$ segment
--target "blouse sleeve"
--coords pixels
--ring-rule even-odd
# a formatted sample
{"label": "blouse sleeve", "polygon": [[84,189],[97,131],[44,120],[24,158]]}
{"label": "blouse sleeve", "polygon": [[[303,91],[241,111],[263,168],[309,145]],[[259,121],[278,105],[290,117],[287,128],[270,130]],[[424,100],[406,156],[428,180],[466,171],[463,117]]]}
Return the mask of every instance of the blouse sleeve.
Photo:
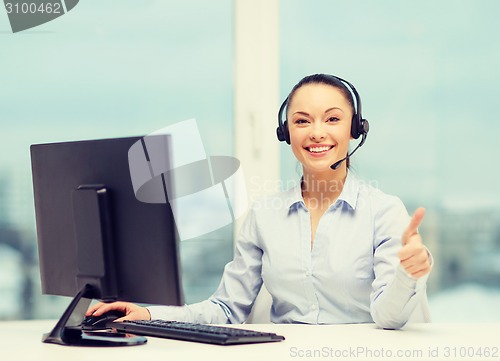
{"label": "blouse sleeve", "polygon": [[262,250],[257,243],[257,232],[254,209],[251,209],[243,224],[236,242],[233,260],[225,266],[221,282],[217,290],[208,300],[184,306],[154,306],[148,307],[152,319],[164,319],[198,323],[242,323],[248,318],[257,295],[262,285],[261,271],[262,265]]}
{"label": "blouse sleeve", "polygon": [[[417,279],[409,275],[400,264],[397,253],[402,246],[402,235],[410,221],[410,217],[401,201],[396,197],[389,196],[388,201],[377,211],[375,220],[374,255],[374,269],[375,279],[372,285],[373,289],[371,296],[371,314],[373,319],[378,326],[389,329],[399,329],[405,325],[417,308],[422,308],[422,305],[427,305],[426,290],[427,275]],[[431,321],[428,312],[424,310],[423,321]]]}

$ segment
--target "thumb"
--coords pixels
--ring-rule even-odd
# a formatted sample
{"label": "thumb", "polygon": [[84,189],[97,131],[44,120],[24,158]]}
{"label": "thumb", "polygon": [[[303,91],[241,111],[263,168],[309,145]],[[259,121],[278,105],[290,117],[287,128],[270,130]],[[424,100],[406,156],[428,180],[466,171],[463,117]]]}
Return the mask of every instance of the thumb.
{"label": "thumb", "polygon": [[424,217],[425,213],[425,208],[421,207],[419,207],[415,212],[408,226],[404,232],[403,235],[402,239],[403,245],[407,244],[407,243],[409,239],[412,235],[418,234],[418,228],[422,221]]}

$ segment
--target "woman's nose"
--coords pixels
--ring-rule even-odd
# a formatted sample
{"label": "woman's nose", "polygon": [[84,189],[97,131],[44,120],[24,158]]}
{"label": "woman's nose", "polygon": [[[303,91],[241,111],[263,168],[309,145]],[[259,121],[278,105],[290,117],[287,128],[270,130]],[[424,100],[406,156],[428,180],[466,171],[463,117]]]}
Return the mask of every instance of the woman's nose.
{"label": "woman's nose", "polygon": [[310,138],[313,140],[317,141],[325,139],[326,135],[326,133],[322,126],[322,124],[314,124],[311,128]]}

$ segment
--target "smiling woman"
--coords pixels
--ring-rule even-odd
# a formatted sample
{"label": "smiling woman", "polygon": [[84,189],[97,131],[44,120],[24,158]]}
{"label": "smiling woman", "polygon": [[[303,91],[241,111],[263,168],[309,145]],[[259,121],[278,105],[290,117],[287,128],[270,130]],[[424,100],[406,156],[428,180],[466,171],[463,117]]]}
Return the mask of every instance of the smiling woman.
{"label": "smiling woman", "polygon": [[[363,109],[373,126],[370,132],[369,147],[351,158],[350,171],[389,193],[398,195],[411,212],[423,203],[427,210],[426,218],[419,229],[433,255],[436,267],[428,281],[429,300],[434,319],[453,323],[458,319],[470,322],[500,316],[499,309],[486,302],[472,303],[468,301],[482,290],[485,300],[490,293],[500,292],[500,271],[495,260],[500,257],[500,199],[498,188],[500,181],[500,168],[495,166],[495,155],[500,153],[500,143],[496,140],[500,127],[488,104],[495,104],[500,86],[500,72],[497,65],[500,54],[500,27],[494,25],[500,9],[500,2],[493,0],[457,2],[453,0],[424,0],[411,4],[392,0],[377,2],[348,2],[340,0],[319,0],[312,2],[301,0],[289,0],[280,9],[280,72],[281,95],[283,99],[297,79],[304,74],[321,71],[343,74],[355,83],[363,96]],[[287,147],[281,147],[280,170],[283,181],[297,179],[296,159]],[[438,303],[444,296],[449,300],[448,307],[433,306],[433,298]],[[476,286],[475,291],[468,295],[469,285]],[[460,297],[454,297],[455,290],[462,292]]]}
{"label": "smiling woman", "polygon": [[153,306],[146,309],[127,303],[97,304],[89,309],[87,315],[100,315],[113,309],[126,313],[124,320],[151,318],[203,323],[246,323],[261,287],[265,285],[272,297],[271,321],[275,323],[297,323],[326,324],[375,322],[381,328],[400,328],[411,320],[430,321],[427,307],[426,281],[431,268],[431,258],[417,230],[425,211],[419,208],[411,220],[401,201],[361,182],[349,172],[344,161],[338,168],[330,165],[346,155],[349,141],[360,136],[366,137],[367,128],[360,126],[361,118],[337,83],[333,85],[321,79],[338,79],[328,75],[314,75],[303,79],[292,91],[288,99],[287,121],[278,128],[278,139],[289,143],[303,170],[302,183],[296,187],[255,201],[237,237],[233,261],[226,265],[219,287],[208,300],[184,306]]}

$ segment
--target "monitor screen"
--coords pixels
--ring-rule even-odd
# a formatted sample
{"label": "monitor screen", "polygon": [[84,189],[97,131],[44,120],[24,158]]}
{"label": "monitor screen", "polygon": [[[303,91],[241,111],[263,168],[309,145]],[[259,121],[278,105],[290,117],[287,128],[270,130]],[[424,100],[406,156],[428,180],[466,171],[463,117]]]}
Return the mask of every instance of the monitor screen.
{"label": "monitor screen", "polygon": [[[75,296],[85,287],[92,289],[91,298],[171,305],[179,305],[183,303],[176,227],[169,202],[147,203],[137,200],[132,182],[129,161],[129,150],[134,144],[144,147],[145,158],[148,162],[146,145],[141,137],[108,139],[31,145],[31,155],[37,232],[42,290],[43,294]],[[168,142],[168,135],[161,141]],[[170,183],[163,179],[163,185]],[[165,193],[168,187],[164,186]]]}

